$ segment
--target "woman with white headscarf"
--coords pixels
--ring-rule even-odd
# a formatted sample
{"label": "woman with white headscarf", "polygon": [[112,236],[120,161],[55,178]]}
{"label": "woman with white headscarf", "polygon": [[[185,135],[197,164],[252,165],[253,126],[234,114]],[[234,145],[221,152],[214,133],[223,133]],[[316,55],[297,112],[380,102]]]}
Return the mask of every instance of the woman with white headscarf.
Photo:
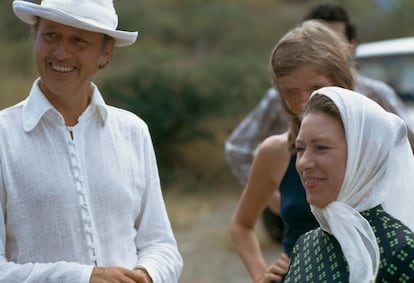
{"label": "woman with white headscarf", "polygon": [[378,282],[414,282],[414,226],[412,202],[414,194],[414,160],[407,136],[406,126],[402,120],[393,114],[387,112],[373,101],[358,93],[337,87],[325,87],[314,92],[308,102],[296,142],[297,152],[296,166],[305,189],[308,202],[321,227],[302,235],[295,245],[289,270],[284,282],[348,282],[355,283]]}

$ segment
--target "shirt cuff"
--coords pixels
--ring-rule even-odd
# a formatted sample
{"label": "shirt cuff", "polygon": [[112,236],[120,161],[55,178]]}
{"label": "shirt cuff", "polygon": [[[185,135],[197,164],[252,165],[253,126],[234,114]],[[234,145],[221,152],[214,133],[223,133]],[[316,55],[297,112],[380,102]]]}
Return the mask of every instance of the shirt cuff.
{"label": "shirt cuff", "polygon": [[83,265],[82,268],[80,282],[83,283],[89,283],[90,281],[91,276],[94,266],[90,265]]}

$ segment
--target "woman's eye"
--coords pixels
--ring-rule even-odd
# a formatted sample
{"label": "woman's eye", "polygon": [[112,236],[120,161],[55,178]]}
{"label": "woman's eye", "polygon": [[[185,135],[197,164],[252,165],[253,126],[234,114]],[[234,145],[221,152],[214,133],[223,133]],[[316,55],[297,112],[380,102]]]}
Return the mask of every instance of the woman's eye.
{"label": "woman's eye", "polygon": [[323,87],[324,86],[314,86],[312,89],[312,91],[315,91]]}
{"label": "woman's eye", "polygon": [[296,150],[299,154],[299,152],[302,152],[306,149],[302,146],[296,145]]}
{"label": "woman's eye", "polygon": [[320,151],[325,150],[329,147],[323,145],[319,145],[315,147],[317,148],[316,149]]}

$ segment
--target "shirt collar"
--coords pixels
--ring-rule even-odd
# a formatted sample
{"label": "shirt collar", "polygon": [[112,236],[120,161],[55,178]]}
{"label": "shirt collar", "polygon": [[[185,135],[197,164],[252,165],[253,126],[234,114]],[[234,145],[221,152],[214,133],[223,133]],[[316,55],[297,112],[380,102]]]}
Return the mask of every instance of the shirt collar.
{"label": "shirt collar", "polygon": [[[25,101],[23,108],[23,118],[22,116],[24,130],[28,132],[34,129],[45,114],[50,111],[57,111],[44,95],[40,89],[38,85],[40,78],[37,78],[33,84],[32,88],[28,97]],[[103,124],[106,124],[108,113],[107,106],[104,101],[104,100],[97,87],[93,82],[91,85],[93,92],[90,104],[87,108],[82,114],[79,118],[79,121],[86,120],[92,116],[96,111]]]}

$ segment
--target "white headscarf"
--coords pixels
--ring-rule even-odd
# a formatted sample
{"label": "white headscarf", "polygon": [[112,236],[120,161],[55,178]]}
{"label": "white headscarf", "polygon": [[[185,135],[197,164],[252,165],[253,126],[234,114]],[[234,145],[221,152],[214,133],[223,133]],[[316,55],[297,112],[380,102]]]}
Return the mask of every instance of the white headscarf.
{"label": "white headscarf", "polygon": [[357,283],[374,282],[378,271],[380,261],[379,248],[373,231],[367,220],[361,216],[360,212],[382,204],[384,210],[414,230],[413,207],[412,203],[414,194],[414,160],[412,150],[408,141],[406,125],[399,117],[386,111],[374,101],[356,92],[337,87],[326,87],[315,91],[312,95],[325,95],[333,101],[339,110],[344,127],[347,144],[348,155],[344,179],[336,201],[332,202],[324,208],[311,207],[313,213],[320,224],[322,229],[333,235],[338,240],[349,266],[350,272],[350,283]]}

